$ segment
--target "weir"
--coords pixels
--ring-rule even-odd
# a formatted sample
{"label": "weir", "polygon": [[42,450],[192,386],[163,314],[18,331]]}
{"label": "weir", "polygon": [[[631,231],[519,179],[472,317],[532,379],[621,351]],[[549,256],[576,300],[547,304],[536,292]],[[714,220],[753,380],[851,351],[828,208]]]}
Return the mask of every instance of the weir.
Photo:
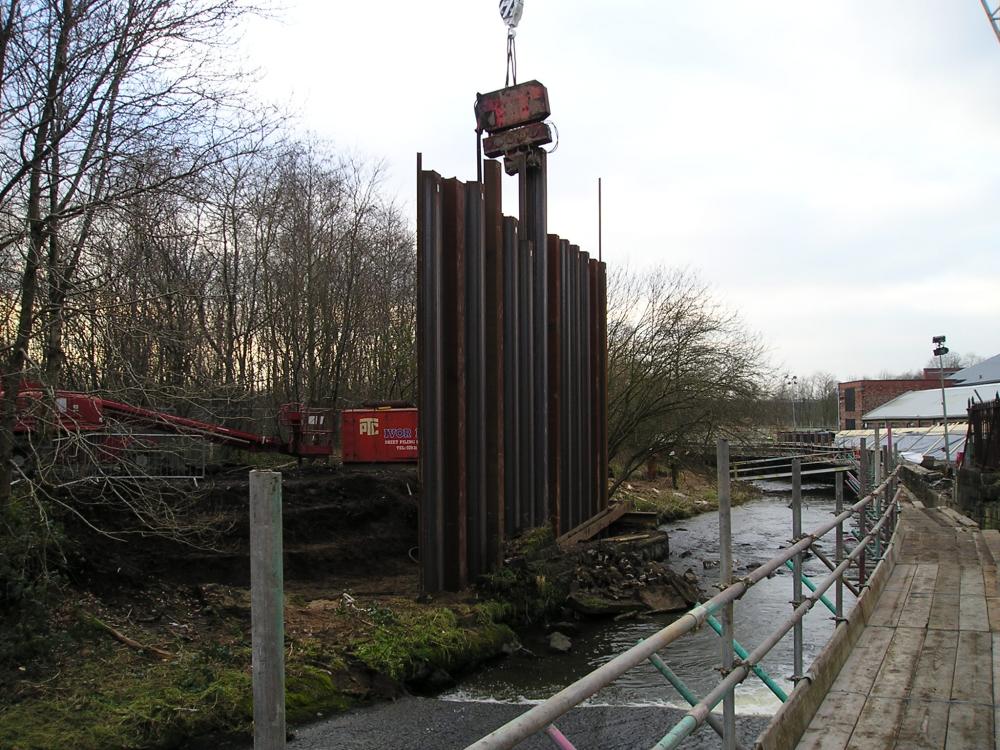
{"label": "weir", "polygon": [[[804,534],[801,528],[801,459],[792,459],[792,543],[740,579],[733,578],[728,495],[730,470],[728,441],[721,440],[718,447],[720,514],[721,582],[733,581],[715,596],[571,685],[469,746],[468,750],[511,748],[535,734],[545,734],[562,749],[582,747],[555,726],[560,717],[633,668],[649,659],[693,707],[674,727],[667,726],[655,749],[677,748],[706,722],[723,737],[723,747],[737,747],[733,699],[735,687],[751,675],[762,680],[788,706],[800,706],[801,696],[825,678],[831,681],[840,665],[828,667],[829,653],[846,652],[874,605],[897,551],[895,530],[899,516],[898,468],[889,468],[887,477],[871,492],[849,507],[843,508],[843,473],[836,473],[837,511],[832,519]],[[732,609],[751,588],[790,562],[793,571],[792,610],[788,618],[758,644],[737,644],[731,636]],[[723,677],[704,697],[695,696],[669,669],[671,643],[718,617],[722,622],[714,625],[722,634],[719,651]],[[806,672],[803,662],[803,618],[817,603],[830,609],[838,623],[831,644]],[[796,687],[788,697],[763,670],[762,659],[790,632],[794,639],[794,680]],[[804,554],[831,531],[836,540],[833,560],[816,554],[831,570],[822,580],[804,581],[802,563]],[[804,714],[797,715],[800,726],[794,739],[769,740],[767,731],[758,740],[757,747],[790,747],[809,721]],[[850,578],[855,579],[862,595],[852,611],[845,615],[843,588],[852,588]],[[858,532],[852,536],[845,524],[854,521]],[[712,710],[725,703],[721,721]],[[788,717],[780,725],[789,726],[793,723]],[[810,589],[810,595],[804,595],[803,585]],[[834,602],[825,595],[832,590]]]}

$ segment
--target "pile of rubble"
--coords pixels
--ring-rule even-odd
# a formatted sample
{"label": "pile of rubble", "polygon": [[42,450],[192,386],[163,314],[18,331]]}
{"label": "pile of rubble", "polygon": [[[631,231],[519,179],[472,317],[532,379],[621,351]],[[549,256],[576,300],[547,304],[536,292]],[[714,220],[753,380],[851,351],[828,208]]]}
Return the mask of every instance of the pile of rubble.
{"label": "pile of rubble", "polygon": [[[690,567],[681,575],[659,561],[667,552],[665,533],[651,534],[603,541],[580,553],[570,586],[569,605],[578,613],[591,616],[603,616],[642,611],[661,613],[688,609],[702,598],[697,577]],[[663,534],[662,540],[655,534]]]}

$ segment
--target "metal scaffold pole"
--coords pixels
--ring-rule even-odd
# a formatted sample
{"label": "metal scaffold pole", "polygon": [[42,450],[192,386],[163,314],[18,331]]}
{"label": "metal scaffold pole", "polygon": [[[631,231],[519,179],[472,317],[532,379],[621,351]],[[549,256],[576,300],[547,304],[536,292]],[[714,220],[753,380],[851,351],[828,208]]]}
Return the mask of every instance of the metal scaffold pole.
{"label": "metal scaffold pole", "polygon": [[[729,458],[730,454],[728,440],[719,439],[717,445],[717,476],[719,508],[720,560],[720,589],[724,590],[731,585],[733,564],[732,551],[731,498]],[[723,606],[722,661],[722,673],[725,677],[732,671],[734,664],[734,602],[729,602]],[[723,702],[723,750],[735,750],[735,687],[726,692]]]}
{"label": "metal scaffold pole", "polygon": [[[797,458],[792,460],[792,543],[798,542],[802,537],[801,504],[801,460]],[[802,623],[799,619],[795,624],[793,630],[793,658],[794,662],[792,680],[796,684],[804,676],[803,657],[803,634]],[[800,552],[795,554],[792,560],[794,568],[793,583],[793,606],[796,610],[802,603],[803,554]]]}

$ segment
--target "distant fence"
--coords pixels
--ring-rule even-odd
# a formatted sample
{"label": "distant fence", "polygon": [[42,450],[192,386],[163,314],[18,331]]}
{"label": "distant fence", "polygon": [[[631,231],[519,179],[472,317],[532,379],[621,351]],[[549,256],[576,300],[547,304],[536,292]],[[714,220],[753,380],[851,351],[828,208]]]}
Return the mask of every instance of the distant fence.
{"label": "distant fence", "polygon": [[607,339],[605,266],[568,242],[545,232],[545,153],[539,153],[540,162],[525,167],[521,174],[521,221],[502,215],[500,163],[491,160],[484,162],[483,182],[461,182],[418,167],[418,333],[421,499],[420,534],[421,583],[424,591],[455,590],[497,565],[506,538],[528,528],[550,525],[558,536],[607,507]]}
{"label": "distant fence", "polygon": [[968,429],[964,461],[965,465],[984,470],[997,470],[1000,466],[1000,396],[992,400],[978,403],[970,401],[968,408]]}

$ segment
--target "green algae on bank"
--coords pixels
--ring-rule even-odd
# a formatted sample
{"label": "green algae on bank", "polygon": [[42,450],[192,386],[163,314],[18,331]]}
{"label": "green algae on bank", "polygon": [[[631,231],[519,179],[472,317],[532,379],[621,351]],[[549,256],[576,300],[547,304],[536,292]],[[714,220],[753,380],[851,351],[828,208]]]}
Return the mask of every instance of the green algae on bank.
{"label": "green algae on bank", "polygon": [[[0,747],[11,750],[47,750],[54,748],[152,750],[191,746],[192,740],[249,736],[252,726],[251,656],[242,618],[221,622],[214,641],[195,646],[181,639],[169,645],[170,659],[152,658],[148,653],[117,643],[99,628],[78,628],[71,646],[49,673],[21,678],[0,702]],[[290,725],[299,724],[374,699],[399,695],[402,685],[438,669],[457,674],[501,653],[505,645],[517,640],[508,626],[491,619],[495,608],[468,605],[426,606],[404,600],[322,612],[334,626],[318,637],[286,636],[286,714]],[[154,636],[135,627],[130,631],[133,638],[149,643]],[[300,612],[289,612],[294,623]]]}

